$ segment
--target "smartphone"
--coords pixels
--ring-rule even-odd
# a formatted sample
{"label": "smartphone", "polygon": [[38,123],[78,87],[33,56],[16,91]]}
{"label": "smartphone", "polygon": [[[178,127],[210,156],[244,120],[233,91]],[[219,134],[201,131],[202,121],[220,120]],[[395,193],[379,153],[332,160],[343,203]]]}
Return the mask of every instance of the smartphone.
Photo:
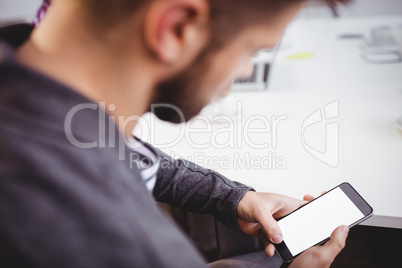
{"label": "smartphone", "polygon": [[328,240],[332,232],[341,225],[345,225],[352,227],[360,223],[373,215],[373,209],[359,194],[349,183],[343,183],[287,215],[278,220],[278,223],[283,235],[283,241],[279,244],[275,245],[277,252],[284,262],[288,262],[309,248],[316,245],[324,243]]}

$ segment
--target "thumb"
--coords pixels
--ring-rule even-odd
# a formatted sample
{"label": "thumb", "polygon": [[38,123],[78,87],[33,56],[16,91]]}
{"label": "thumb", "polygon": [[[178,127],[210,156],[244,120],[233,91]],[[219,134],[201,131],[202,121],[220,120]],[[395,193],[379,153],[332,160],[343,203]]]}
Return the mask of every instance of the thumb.
{"label": "thumb", "polygon": [[346,226],[341,226],[336,229],[333,232],[330,237],[329,241],[326,243],[321,247],[320,248],[321,253],[322,251],[322,256],[327,256],[328,260],[331,263],[340,252],[345,246],[346,240],[349,230],[350,229]]}
{"label": "thumb", "polygon": [[276,220],[269,214],[267,213],[262,215],[258,221],[261,226],[262,230],[266,236],[272,243],[277,244],[281,243],[283,239],[283,236],[278,224]]}

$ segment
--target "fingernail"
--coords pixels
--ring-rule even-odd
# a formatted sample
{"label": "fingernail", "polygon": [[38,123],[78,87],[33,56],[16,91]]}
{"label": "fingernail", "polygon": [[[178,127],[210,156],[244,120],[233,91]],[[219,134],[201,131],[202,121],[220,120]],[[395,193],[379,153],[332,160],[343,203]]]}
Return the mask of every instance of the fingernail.
{"label": "fingernail", "polygon": [[349,228],[346,226],[345,225],[342,229],[342,231],[346,236],[349,232]]}
{"label": "fingernail", "polygon": [[276,236],[272,238],[272,242],[276,244],[280,243],[281,241],[282,243],[282,235],[278,235],[280,234],[276,235]]}

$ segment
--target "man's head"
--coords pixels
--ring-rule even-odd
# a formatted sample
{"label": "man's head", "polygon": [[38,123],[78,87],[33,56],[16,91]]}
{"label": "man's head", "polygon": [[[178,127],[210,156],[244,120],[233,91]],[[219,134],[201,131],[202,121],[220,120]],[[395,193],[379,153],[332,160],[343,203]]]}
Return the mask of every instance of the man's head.
{"label": "man's head", "polygon": [[[210,0],[210,15],[208,25],[208,40],[196,57],[186,69],[159,84],[157,102],[172,104],[180,108],[181,115],[175,110],[168,107],[155,109],[154,113],[162,120],[178,122],[190,119],[197,114],[214,98],[218,98],[228,92],[232,83],[235,78],[246,77],[252,73],[252,58],[259,50],[274,47],[281,37],[285,27],[299,9],[303,1],[241,0]],[[278,4],[274,2],[288,2],[287,5]],[[269,1],[275,4],[268,5]]]}
{"label": "man's head", "polygon": [[[141,56],[131,60],[146,61],[144,65],[154,80],[152,91],[152,103],[163,103],[177,107],[185,118],[180,117],[176,110],[167,107],[154,110],[155,115],[164,120],[174,122],[187,121],[197,114],[214,98],[223,95],[228,89],[235,78],[247,76],[251,70],[251,59],[258,50],[275,46],[279,40],[286,26],[301,7],[305,0],[140,0],[60,0],[64,1],[75,1],[85,15],[86,23],[97,36],[114,36],[117,28],[127,36],[125,49],[140,50]],[[322,0],[331,5],[347,2],[349,0]],[[133,85],[133,90],[144,90]]]}

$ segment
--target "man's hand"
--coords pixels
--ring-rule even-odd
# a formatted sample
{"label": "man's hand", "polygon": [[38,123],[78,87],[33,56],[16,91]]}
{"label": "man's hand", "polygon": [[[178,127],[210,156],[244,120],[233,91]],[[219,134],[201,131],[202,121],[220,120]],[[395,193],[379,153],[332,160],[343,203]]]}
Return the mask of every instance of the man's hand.
{"label": "man's hand", "polygon": [[[265,245],[265,252],[267,256],[272,257],[275,252],[274,242],[276,244],[282,242],[282,234],[276,220],[277,219],[293,211],[299,207],[314,199],[312,195],[305,195],[302,201],[285,196],[276,194],[264,193],[259,193],[250,191],[245,194],[239,203],[237,209],[238,221],[241,231],[247,234],[258,237],[264,241]],[[317,246],[307,250],[294,260],[290,267],[293,268],[301,267],[316,268],[322,268],[329,267],[335,258],[344,247],[349,230],[347,226],[339,226],[332,234],[329,241],[324,246]]]}
{"label": "man's hand", "polygon": [[273,243],[277,244],[282,242],[282,233],[275,219],[277,219],[293,211],[311,200],[304,201],[277,194],[265,193],[261,193],[249,191],[243,197],[240,201],[237,208],[238,221],[241,231],[249,235],[258,237],[264,241],[265,247],[265,252],[267,256],[272,257],[276,251]]}
{"label": "man's hand", "polygon": [[329,267],[335,258],[344,247],[345,243],[349,230],[348,226],[340,226],[332,232],[330,239],[327,243],[322,246],[317,246],[309,249],[304,252],[293,261],[289,268],[325,268]]}

